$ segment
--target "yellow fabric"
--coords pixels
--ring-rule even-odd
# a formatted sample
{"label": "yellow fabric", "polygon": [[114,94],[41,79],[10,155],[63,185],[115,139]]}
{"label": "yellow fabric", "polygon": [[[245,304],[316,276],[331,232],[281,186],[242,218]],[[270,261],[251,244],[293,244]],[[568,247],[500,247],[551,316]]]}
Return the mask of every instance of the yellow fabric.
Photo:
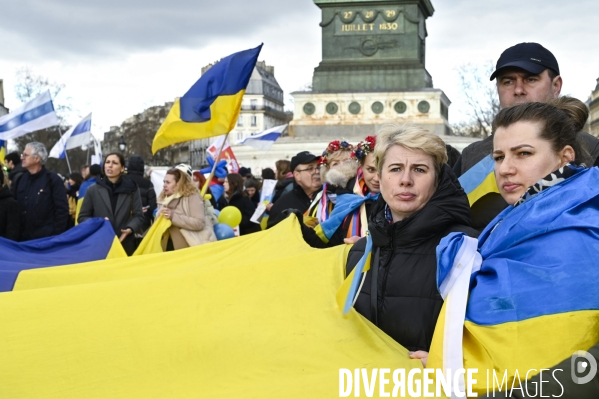
{"label": "yellow fabric", "polygon": [[161,149],[177,143],[222,135],[228,133],[235,128],[240,111],[241,103],[245,90],[242,90],[234,95],[220,96],[210,105],[211,118],[208,122],[194,123],[185,122],[180,119],[180,99],[176,99],[169,113],[156,134],[153,140],[152,147],[152,153],[154,154]]}
{"label": "yellow fabric", "polygon": [[[349,294],[350,287],[355,274],[356,269],[355,266],[351,273],[346,277],[336,293],[336,299],[339,309],[344,309],[346,299]],[[368,254],[363,270],[363,273],[366,273],[370,269],[371,261],[371,253]],[[350,246],[344,246],[348,248]]]}
{"label": "yellow fabric", "polygon": [[162,238],[171,226],[172,222],[160,215],[154,222],[144,237],[140,244],[132,256],[144,255],[163,252],[162,245]]}
{"label": "yellow fabric", "polygon": [[479,186],[478,186],[468,194],[468,198],[470,206],[471,206],[477,201],[485,195],[492,192],[499,193],[499,189],[498,189],[495,176],[494,171],[491,171]]}
{"label": "yellow fabric", "polygon": [[78,225],[78,218],[82,205],[84,198],[79,198],[81,199],[78,199],[76,208],[75,219],[75,225]]}
{"label": "yellow fabric", "polygon": [[[507,386],[511,387],[517,370],[520,381],[524,381],[528,370],[537,369],[537,372],[530,372],[529,378],[534,376],[543,368],[550,368],[571,356],[576,350],[587,350],[599,341],[599,311],[590,310],[557,314],[538,317],[518,322],[512,322],[489,326],[483,326],[467,321],[464,328],[463,346],[464,368],[478,368],[479,372],[474,377],[478,381],[474,386],[474,391],[480,394],[487,392],[487,383],[491,389],[493,382],[493,369],[501,382],[506,369],[509,382]],[[443,335],[445,320],[445,305],[438,320],[428,360],[427,367],[434,368],[442,368],[443,356]],[[487,370],[489,371],[489,382],[487,382]]]}
{"label": "yellow fabric", "polygon": [[107,255],[106,254],[106,259],[112,259],[127,258],[127,254],[122,245],[118,237],[114,236],[113,243]]}
{"label": "yellow fabric", "polygon": [[[291,217],[267,231],[172,252],[27,271],[22,273],[15,291],[0,294],[0,360],[0,398],[25,398],[145,398],[327,398],[339,396],[339,369],[374,368],[407,369],[420,368],[420,360],[409,360],[407,351],[353,310],[345,319],[335,303],[335,293],[342,281],[347,247],[341,246],[323,250],[311,248],[303,242],[296,217]],[[377,378],[375,397],[380,393]]]}

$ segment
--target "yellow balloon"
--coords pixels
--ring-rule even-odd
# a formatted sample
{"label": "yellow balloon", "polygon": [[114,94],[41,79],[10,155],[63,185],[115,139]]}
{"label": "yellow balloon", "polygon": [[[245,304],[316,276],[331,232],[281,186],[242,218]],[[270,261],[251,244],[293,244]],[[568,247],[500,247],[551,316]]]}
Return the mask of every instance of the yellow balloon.
{"label": "yellow balloon", "polygon": [[223,223],[228,225],[233,228],[239,225],[242,219],[241,213],[239,209],[233,206],[227,206],[221,210],[218,219],[219,223]]}

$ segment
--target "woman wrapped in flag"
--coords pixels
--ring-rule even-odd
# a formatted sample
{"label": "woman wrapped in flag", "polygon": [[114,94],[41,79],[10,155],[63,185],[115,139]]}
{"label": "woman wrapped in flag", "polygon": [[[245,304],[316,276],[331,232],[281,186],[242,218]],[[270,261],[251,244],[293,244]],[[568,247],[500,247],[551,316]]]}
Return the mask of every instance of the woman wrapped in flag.
{"label": "woman wrapped in flag", "polygon": [[[428,366],[436,368],[478,368],[476,390],[481,393],[493,388],[494,374],[500,382],[505,375],[508,387],[518,386],[545,369],[550,368],[581,351],[586,351],[599,341],[599,263],[599,169],[584,167],[589,159],[576,138],[588,118],[588,108],[578,99],[563,97],[550,103],[527,103],[502,110],[495,118],[493,146],[494,168],[500,194],[510,205],[483,230],[477,242],[455,234],[446,237],[437,250],[439,261],[438,280],[443,297],[447,298],[436,329]],[[599,397],[599,393],[574,393],[573,389],[582,388],[573,383],[570,373],[546,374],[544,380],[552,380],[553,394],[565,397]],[[599,384],[588,384],[586,389],[598,389]],[[544,394],[550,393],[550,384],[545,384]]]}
{"label": "woman wrapped in flag", "polygon": [[388,126],[378,135],[374,152],[374,162],[379,176],[380,196],[373,206],[368,222],[369,235],[359,240],[349,252],[346,268],[347,275],[355,268],[361,258],[371,251],[368,271],[360,277],[362,281],[354,307],[360,313],[402,345],[414,353],[413,357],[425,356],[430,346],[435,326],[443,301],[437,290],[436,279],[436,248],[443,237],[452,232],[477,233],[470,227],[470,210],[467,197],[448,164],[445,143],[437,136],[419,127],[407,125],[403,126]]}

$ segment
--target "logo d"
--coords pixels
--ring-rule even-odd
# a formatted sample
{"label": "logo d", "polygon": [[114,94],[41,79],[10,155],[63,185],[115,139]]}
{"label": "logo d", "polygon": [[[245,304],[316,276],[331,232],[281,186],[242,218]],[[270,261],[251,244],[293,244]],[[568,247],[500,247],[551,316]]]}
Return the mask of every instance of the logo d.
{"label": "logo d", "polygon": [[[571,376],[574,383],[579,384],[585,384],[589,382],[594,378],[597,373],[597,363],[594,357],[585,351],[576,351],[571,358]],[[588,370],[588,375],[581,377],[577,376],[584,373]],[[577,362],[577,359],[585,359]]]}

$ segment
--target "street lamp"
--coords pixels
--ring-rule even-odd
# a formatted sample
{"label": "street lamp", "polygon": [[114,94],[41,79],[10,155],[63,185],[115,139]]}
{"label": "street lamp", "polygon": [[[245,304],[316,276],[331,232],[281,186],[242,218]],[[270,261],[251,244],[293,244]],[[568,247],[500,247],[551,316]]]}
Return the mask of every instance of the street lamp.
{"label": "street lamp", "polygon": [[122,135],[118,143],[118,146],[121,152],[124,152],[126,150],[127,146],[126,142],[125,141],[123,136]]}

